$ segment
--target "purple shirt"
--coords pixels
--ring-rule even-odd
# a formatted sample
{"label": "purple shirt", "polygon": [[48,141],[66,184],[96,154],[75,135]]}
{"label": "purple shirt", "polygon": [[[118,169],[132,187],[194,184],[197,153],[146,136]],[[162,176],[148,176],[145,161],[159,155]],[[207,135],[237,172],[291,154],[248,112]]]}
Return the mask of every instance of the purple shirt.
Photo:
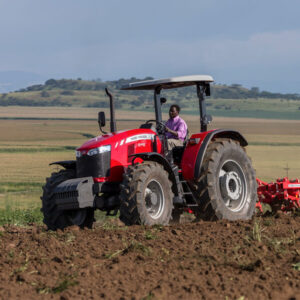
{"label": "purple shirt", "polygon": [[166,136],[168,139],[174,138],[172,139],[179,139],[183,141],[185,138],[187,134],[187,126],[184,120],[178,116],[172,119],[171,117],[168,121],[167,121],[165,125],[170,129],[178,132],[178,137],[177,137],[167,131]]}

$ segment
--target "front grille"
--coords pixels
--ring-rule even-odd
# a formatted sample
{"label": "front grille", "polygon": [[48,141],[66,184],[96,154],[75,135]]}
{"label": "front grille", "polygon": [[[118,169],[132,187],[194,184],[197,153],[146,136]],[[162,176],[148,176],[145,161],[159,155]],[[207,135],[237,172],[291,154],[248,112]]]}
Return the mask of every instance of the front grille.
{"label": "front grille", "polygon": [[64,210],[69,209],[75,209],[79,208],[78,197],[78,191],[69,191],[67,192],[59,192],[54,194],[54,199],[58,209]]}
{"label": "front grille", "polygon": [[77,199],[78,195],[78,191],[67,191],[69,192],[65,192],[55,193],[55,200],[68,199]]}
{"label": "front grille", "polygon": [[110,174],[110,168],[111,152],[109,151],[107,152],[106,152],[94,155],[93,156],[85,155],[82,156],[77,158],[77,165],[76,163],[77,169],[77,177],[90,177],[88,176],[97,177],[108,177]]}

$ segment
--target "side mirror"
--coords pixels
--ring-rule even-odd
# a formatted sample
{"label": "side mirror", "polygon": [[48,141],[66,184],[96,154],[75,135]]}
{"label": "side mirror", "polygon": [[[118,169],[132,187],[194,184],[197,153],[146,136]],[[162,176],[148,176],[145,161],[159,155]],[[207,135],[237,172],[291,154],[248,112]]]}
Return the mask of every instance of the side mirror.
{"label": "side mirror", "polygon": [[98,113],[98,122],[100,130],[101,130],[101,128],[105,126],[106,122],[105,115],[106,114],[102,111]]}
{"label": "side mirror", "polygon": [[207,125],[211,123],[212,121],[212,116],[210,115],[205,115],[204,118],[205,125],[206,123]]}
{"label": "side mirror", "polygon": [[167,99],[163,97],[161,98],[160,99],[161,105],[167,102]]}

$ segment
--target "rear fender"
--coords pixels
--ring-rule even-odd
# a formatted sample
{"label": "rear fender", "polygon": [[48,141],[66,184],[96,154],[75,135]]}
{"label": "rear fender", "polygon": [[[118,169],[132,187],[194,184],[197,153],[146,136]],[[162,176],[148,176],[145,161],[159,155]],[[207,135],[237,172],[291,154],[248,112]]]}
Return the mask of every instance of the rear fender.
{"label": "rear fender", "polygon": [[178,196],[179,194],[179,188],[176,183],[176,178],[173,170],[172,167],[169,162],[165,157],[158,153],[154,152],[151,152],[147,153],[138,153],[130,156],[133,157],[133,163],[135,159],[136,158],[140,158],[144,161],[153,161],[158,163],[162,165],[164,168],[169,174],[169,178],[172,182],[172,191],[174,192],[175,196]]}
{"label": "rear fender", "polygon": [[50,163],[49,165],[59,165],[65,168],[65,169],[69,169],[76,170],[76,161],[74,160],[68,160],[66,161],[59,161]]}
{"label": "rear fender", "polygon": [[183,177],[187,180],[194,180],[199,178],[200,176],[202,163],[208,146],[211,141],[216,138],[227,138],[232,139],[238,141],[243,148],[249,144],[240,132],[234,130],[218,129],[211,131],[193,135],[190,139],[197,139],[199,136],[200,140],[199,145],[189,147],[188,145],[183,156],[182,163],[182,167]]}

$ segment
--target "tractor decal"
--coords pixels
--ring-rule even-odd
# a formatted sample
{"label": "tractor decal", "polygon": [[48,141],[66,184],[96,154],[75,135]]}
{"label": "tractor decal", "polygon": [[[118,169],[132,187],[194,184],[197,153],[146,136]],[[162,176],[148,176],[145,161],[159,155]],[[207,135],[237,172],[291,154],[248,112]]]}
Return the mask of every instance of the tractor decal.
{"label": "tractor decal", "polygon": [[129,143],[134,141],[145,140],[152,140],[154,136],[154,134],[144,134],[140,135],[135,135],[127,138],[125,143]]}

